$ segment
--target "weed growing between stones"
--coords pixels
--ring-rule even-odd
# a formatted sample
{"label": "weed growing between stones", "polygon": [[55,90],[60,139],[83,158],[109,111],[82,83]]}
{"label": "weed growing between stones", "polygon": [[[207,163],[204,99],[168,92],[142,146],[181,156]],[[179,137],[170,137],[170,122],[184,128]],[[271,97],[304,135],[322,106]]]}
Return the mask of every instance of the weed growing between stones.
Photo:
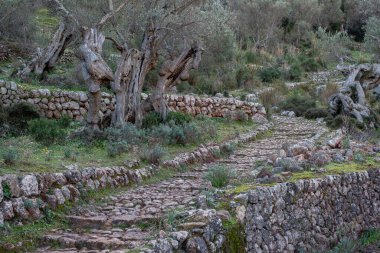
{"label": "weed growing between stones", "polygon": [[327,252],[328,253],[345,253],[368,252],[374,252],[378,249],[380,248],[380,230],[378,229],[372,229],[374,230],[369,230],[364,232],[357,240],[353,240],[349,238],[343,238],[334,248]]}
{"label": "weed growing between stones", "polygon": [[236,219],[231,219],[228,221],[223,223],[223,227],[225,228],[225,241],[223,247],[223,252],[228,253],[240,253],[245,252],[246,243],[245,240],[245,230],[243,225],[235,220]]}
{"label": "weed growing between stones", "polygon": [[219,165],[215,165],[210,168],[206,173],[204,177],[205,179],[210,181],[213,187],[220,188],[227,186],[234,173],[228,168],[225,166]]}
{"label": "weed growing between stones", "polygon": [[7,183],[3,182],[2,183],[3,195],[5,199],[10,199],[12,196],[11,190],[9,185]]}

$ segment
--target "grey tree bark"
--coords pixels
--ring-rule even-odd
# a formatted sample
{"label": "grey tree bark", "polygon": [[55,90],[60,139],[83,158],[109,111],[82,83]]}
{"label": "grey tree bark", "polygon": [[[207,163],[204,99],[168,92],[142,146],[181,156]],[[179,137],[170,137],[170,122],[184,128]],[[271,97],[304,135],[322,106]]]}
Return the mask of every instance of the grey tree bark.
{"label": "grey tree bark", "polygon": [[73,28],[68,27],[65,23],[61,23],[59,27],[55,33],[51,42],[46,48],[42,49],[38,48],[35,57],[22,69],[15,74],[19,77],[24,79],[28,77],[32,73],[40,77],[46,72],[50,70],[55,67],[59,59],[73,39],[74,35]]}
{"label": "grey tree bark", "polygon": [[378,127],[376,116],[371,109],[366,97],[366,93],[371,92],[379,101],[380,97],[380,64],[361,64],[356,66],[338,66],[338,69],[348,76],[347,79],[337,94],[334,95],[329,98],[329,110],[332,115],[336,116],[342,113],[355,117],[358,122],[363,124],[367,121],[369,127]]}
{"label": "grey tree bark", "polygon": [[101,102],[101,94],[100,90],[102,84],[113,80],[113,73],[107,64],[101,56],[103,44],[105,40],[105,36],[95,28],[88,28],[83,30],[83,42],[79,49],[80,63],[80,68],[79,66],[80,74],[88,87],[89,103],[89,108],[87,118],[88,126],[93,129],[99,129],[99,113]]}
{"label": "grey tree bark", "polygon": [[202,51],[198,44],[184,50],[177,58],[173,60],[169,60],[164,63],[159,73],[160,77],[156,86],[154,93],[150,95],[145,103],[144,107],[147,110],[153,110],[160,114],[161,118],[164,120],[166,120],[168,113],[168,107],[164,98],[166,91],[176,85],[181,81],[185,81],[189,79],[189,71],[192,69],[197,69],[201,60],[201,53]]}

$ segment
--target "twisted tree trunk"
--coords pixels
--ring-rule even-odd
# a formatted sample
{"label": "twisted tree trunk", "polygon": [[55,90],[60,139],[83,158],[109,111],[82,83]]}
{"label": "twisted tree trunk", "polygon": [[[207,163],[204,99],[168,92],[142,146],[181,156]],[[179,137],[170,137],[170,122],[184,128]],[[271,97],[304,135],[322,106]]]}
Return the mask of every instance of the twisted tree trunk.
{"label": "twisted tree trunk", "polygon": [[126,99],[125,119],[134,122],[136,126],[140,127],[142,123],[142,110],[141,95],[146,76],[149,71],[154,68],[157,61],[157,54],[159,39],[158,35],[156,33],[157,31],[154,22],[151,22],[147,28],[144,37],[139,57],[134,69],[132,73],[132,77],[130,81],[127,86]]}
{"label": "twisted tree trunk", "polygon": [[103,44],[105,39],[104,35],[95,28],[83,29],[83,42],[79,49],[80,61],[80,74],[87,86],[89,93],[89,108],[87,118],[88,126],[93,129],[99,129],[99,115],[101,100],[101,85],[105,83],[113,80],[113,73],[101,56]]}
{"label": "twisted tree trunk", "polygon": [[116,102],[115,108],[112,119],[112,125],[115,127],[122,127],[127,120],[129,115],[126,115],[126,106],[127,92],[129,91],[130,85],[139,73],[142,54],[137,50],[133,49],[129,50],[125,48],[123,48],[118,66],[115,75],[115,79],[111,86],[115,94]]}
{"label": "twisted tree trunk", "polygon": [[144,107],[148,110],[153,110],[160,114],[161,118],[164,120],[166,120],[168,112],[168,107],[164,98],[166,91],[176,85],[181,81],[185,81],[189,79],[189,71],[192,69],[197,69],[199,65],[201,58],[201,48],[197,45],[195,45],[190,48],[184,50],[177,58],[173,60],[169,60],[164,63],[159,73],[160,77],[158,82],[156,86],[155,92],[149,96]]}
{"label": "twisted tree trunk", "polygon": [[58,29],[55,33],[51,42],[46,48],[42,50],[39,47],[37,50],[36,56],[28,63],[26,67],[20,70],[16,74],[17,76],[24,79],[28,77],[32,73],[40,77],[46,72],[50,70],[55,67],[59,59],[62,55],[67,47],[73,39],[74,35],[73,29],[68,27],[65,23],[61,23]]}
{"label": "twisted tree trunk", "polygon": [[336,116],[342,113],[353,116],[359,123],[364,124],[366,120],[369,122],[368,126],[373,127],[378,127],[377,119],[376,116],[371,109],[366,97],[366,92],[372,92],[380,100],[380,64],[361,64],[357,66],[347,66],[349,67],[338,66],[339,70],[348,75],[347,79],[337,94],[334,95],[329,98],[329,110],[332,115]]}

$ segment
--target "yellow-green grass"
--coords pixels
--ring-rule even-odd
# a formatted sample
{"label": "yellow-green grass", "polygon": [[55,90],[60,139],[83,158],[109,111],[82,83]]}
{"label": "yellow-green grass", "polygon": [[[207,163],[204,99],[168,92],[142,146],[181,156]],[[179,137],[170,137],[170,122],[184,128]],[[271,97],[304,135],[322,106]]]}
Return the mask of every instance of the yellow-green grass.
{"label": "yellow-green grass", "polygon": [[[321,173],[313,171],[305,171],[293,173],[291,177],[290,177],[284,182],[295,182],[301,180],[305,180],[317,178],[322,178],[329,175],[336,175],[348,173],[365,171],[371,169],[380,168],[380,162],[375,160],[373,157],[368,157],[364,163],[349,162],[340,164],[336,163],[331,163],[325,167],[325,172]],[[270,187],[275,185],[278,183],[268,184],[256,184],[252,183],[252,184],[247,183],[236,186],[228,191],[231,194],[238,194],[246,192],[252,190],[256,189],[258,187]]]}

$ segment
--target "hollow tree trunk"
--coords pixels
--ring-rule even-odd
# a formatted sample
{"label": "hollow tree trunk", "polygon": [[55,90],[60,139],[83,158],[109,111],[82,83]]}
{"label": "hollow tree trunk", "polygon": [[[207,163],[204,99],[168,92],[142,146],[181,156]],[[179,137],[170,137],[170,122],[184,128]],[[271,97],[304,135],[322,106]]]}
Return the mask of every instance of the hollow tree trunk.
{"label": "hollow tree trunk", "polygon": [[130,86],[131,82],[134,77],[139,71],[141,59],[141,54],[138,50],[132,49],[128,50],[123,48],[121,56],[115,75],[115,79],[111,86],[115,94],[116,100],[116,104],[112,120],[112,125],[115,127],[122,127],[126,121],[128,116],[126,116],[126,105],[127,93]]}
{"label": "hollow tree trunk", "polygon": [[372,126],[377,127],[376,115],[374,115],[367,101],[366,92],[370,91],[380,99],[380,64],[361,64],[356,66],[338,66],[338,69],[348,76],[345,82],[337,94],[335,94],[329,98],[329,111],[334,116],[344,113],[353,117],[359,122],[363,124],[367,118],[371,127]]}
{"label": "hollow tree trunk", "polygon": [[158,35],[156,34],[156,30],[153,21],[146,30],[143,41],[139,58],[132,73],[132,76],[127,88],[126,99],[126,107],[125,112],[126,114],[125,119],[134,122],[136,126],[140,127],[142,123],[142,109],[141,96],[142,90],[145,80],[147,74],[155,65],[157,61],[157,53]]}
{"label": "hollow tree trunk", "polygon": [[101,85],[105,83],[113,80],[113,73],[107,64],[101,56],[103,44],[105,39],[104,35],[95,28],[91,28],[89,29],[84,29],[82,37],[83,41],[79,49],[80,61],[80,74],[88,87],[89,103],[89,108],[87,118],[87,123],[90,128],[95,129],[99,129],[99,120],[100,122],[99,114],[101,102]]}
{"label": "hollow tree trunk", "polygon": [[146,103],[150,104],[150,106],[145,105],[144,107],[148,109],[153,110],[160,114],[161,118],[164,120],[166,120],[168,113],[168,107],[164,98],[165,92],[170,88],[171,88],[181,81],[185,81],[189,79],[189,70],[198,68],[201,58],[201,49],[196,45],[192,47],[187,49],[186,49],[175,59],[171,61],[166,61],[163,65],[160,71],[160,77],[157,83],[156,88],[153,94],[148,97]]}
{"label": "hollow tree trunk", "polygon": [[24,79],[28,77],[32,73],[40,77],[46,72],[55,67],[55,66],[67,47],[72,41],[74,36],[73,29],[69,28],[65,23],[61,23],[58,29],[55,33],[51,42],[46,48],[42,50],[38,48],[36,56],[28,63],[26,67],[17,72],[17,76]]}

